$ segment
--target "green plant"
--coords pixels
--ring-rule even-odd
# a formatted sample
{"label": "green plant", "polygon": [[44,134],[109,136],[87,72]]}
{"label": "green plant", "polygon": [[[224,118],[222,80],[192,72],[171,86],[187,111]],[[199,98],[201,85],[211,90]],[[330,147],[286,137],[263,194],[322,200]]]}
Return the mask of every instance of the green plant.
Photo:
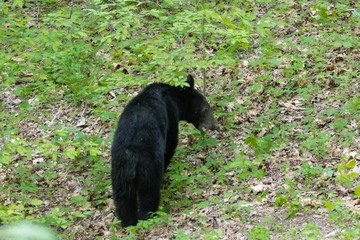
{"label": "green plant", "polygon": [[319,226],[316,225],[312,223],[308,223],[304,226],[306,227],[301,231],[300,235],[305,237],[307,239],[318,239],[321,235],[319,230]]}
{"label": "green plant", "polygon": [[249,239],[260,240],[270,239],[270,232],[267,228],[262,225],[258,224],[260,225],[258,225],[250,230],[249,235]]}
{"label": "green plant", "polygon": [[300,148],[302,151],[307,150],[313,153],[317,156],[321,157],[326,155],[329,148],[326,143],[330,140],[331,140],[331,135],[325,132],[317,131],[313,131],[308,135],[307,140],[303,141]]}
{"label": "green plant", "polygon": [[[0,209],[0,219],[2,223],[9,223],[23,219],[25,216],[25,208],[23,204],[11,204],[7,206],[1,206]],[[1,198],[0,200],[3,201]]]}
{"label": "green plant", "polygon": [[258,167],[257,164],[252,161],[247,159],[243,159],[245,154],[241,153],[238,156],[230,162],[225,166],[224,166],[223,170],[228,172],[229,171],[235,170],[239,179],[246,180],[249,176],[253,177],[261,179],[261,178],[265,176],[265,174],[264,170]]}
{"label": "green plant", "polygon": [[358,176],[358,173],[352,171],[356,165],[356,160],[354,159],[349,160],[348,163],[345,159],[340,163],[338,164],[337,169],[339,176],[338,174],[337,180],[338,182],[347,186],[349,186],[353,185],[355,180]]}
{"label": "green plant", "polygon": [[[0,219],[4,225],[24,218],[39,221],[60,231],[60,239],[137,239],[166,237],[176,239],[231,238],[232,229],[247,234],[241,226],[247,226],[249,236],[266,238],[295,239],[321,239],[326,237],[323,226],[331,226],[333,239],[359,239],[359,217],[355,204],[360,195],[357,171],[358,148],[357,144],[360,101],[358,78],[358,54],[359,44],[357,31],[360,20],[359,3],[355,1],[276,1],[270,0],[246,1],[127,1],[119,0],[69,1],[54,0],[32,1],[2,1],[0,8]],[[109,177],[109,147],[116,121],[124,105],[148,83],[158,81],[182,86],[187,73],[195,74],[197,81],[201,81],[220,127],[218,131],[204,135],[190,126],[181,126],[178,150],[167,171],[162,191],[161,216],[133,231],[121,229],[118,221],[113,215]],[[267,219],[254,213],[273,206],[277,209]],[[251,191],[253,184],[266,185],[266,190],[258,192]],[[304,223],[303,216],[310,220],[314,213],[313,221]],[[274,224],[274,219],[286,219],[279,224]],[[104,221],[93,224],[94,219],[100,218]],[[309,204],[303,199],[311,199]]]}

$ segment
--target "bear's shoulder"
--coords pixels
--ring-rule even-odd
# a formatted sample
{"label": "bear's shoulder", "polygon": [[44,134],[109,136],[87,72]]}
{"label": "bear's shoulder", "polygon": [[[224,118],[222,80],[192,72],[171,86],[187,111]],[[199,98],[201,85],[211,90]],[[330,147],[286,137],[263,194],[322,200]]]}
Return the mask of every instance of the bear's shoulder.
{"label": "bear's shoulder", "polygon": [[167,91],[168,89],[172,89],[173,87],[167,84],[163,83],[152,83],[145,87],[142,91],[142,93],[147,93],[156,92]]}

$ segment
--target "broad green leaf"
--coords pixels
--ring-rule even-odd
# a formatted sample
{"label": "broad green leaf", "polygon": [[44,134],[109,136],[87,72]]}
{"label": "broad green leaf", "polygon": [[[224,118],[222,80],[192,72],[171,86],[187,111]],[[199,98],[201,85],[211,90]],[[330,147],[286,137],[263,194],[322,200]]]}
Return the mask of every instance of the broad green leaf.
{"label": "broad green leaf", "polygon": [[200,138],[199,144],[202,146],[210,146],[208,147],[214,146],[218,143],[217,142],[216,138],[202,138],[201,140]]}
{"label": "broad green leaf", "polygon": [[354,172],[352,172],[348,174],[348,177],[353,178],[357,178],[358,177],[358,173]]}
{"label": "broad green leaf", "polygon": [[9,156],[1,156],[0,159],[0,163],[5,164],[9,164],[11,161],[11,157]]}
{"label": "broad green leaf", "polygon": [[326,200],[325,205],[328,210],[333,210],[335,208],[333,204],[334,203],[329,202],[331,201],[327,201]]}
{"label": "broad green leaf", "polygon": [[244,140],[245,144],[247,144],[254,148],[257,148],[258,146],[257,138],[253,135],[249,136],[246,140],[245,138],[245,142]]}
{"label": "broad green leaf", "polygon": [[359,22],[360,20],[360,10],[354,10],[353,13],[354,17],[356,17]]}
{"label": "broad green leaf", "polygon": [[354,192],[356,196],[360,197],[360,185],[357,185],[359,186],[355,188]]}
{"label": "broad green leaf", "polygon": [[59,41],[53,41],[52,44],[52,48],[54,52],[57,52],[58,51],[61,44],[61,42]]}
{"label": "broad green leaf", "polygon": [[86,33],[82,31],[78,31],[77,34],[82,37],[87,37],[87,34]]}
{"label": "broad green leaf", "polygon": [[343,42],[343,46],[346,48],[349,48],[353,46],[354,45],[350,42]]}
{"label": "broad green leaf", "polygon": [[349,169],[353,169],[354,168],[356,164],[356,160],[354,159],[350,160],[346,165],[347,168]]}
{"label": "broad green leaf", "polygon": [[337,128],[341,129],[347,126],[348,122],[348,120],[343,118],[340,118],[338,119],[333,122],[333,125]]}
{"label": "broad green leaf", "polygon": [[20,104],[20,108],[25,110],[30,111],[32,109],[30,105],[27,101],[25,101]]}
{"label": "broad green leaf", "polygon": [[43,201],[38,199],[34,199],[30,201],[30,204],[34,206],[38,206],[44,203],[43,202]]}
{"label": "broad green leaf", "polygon": [[101,154],[101,152],[99,148],[91,148],[89,151],[90,156],[96,156]]}
{"label": "broad green leaf", "polygon": [[26,154],[27,153],[27,149],[22,146],[18,146],[17,148],[17,152],[20,154]]}

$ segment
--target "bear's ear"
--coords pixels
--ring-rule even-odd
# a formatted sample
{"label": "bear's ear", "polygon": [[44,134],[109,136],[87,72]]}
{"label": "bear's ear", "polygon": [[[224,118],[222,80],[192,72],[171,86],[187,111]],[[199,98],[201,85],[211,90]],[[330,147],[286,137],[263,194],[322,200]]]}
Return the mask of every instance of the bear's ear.
{"label": "bear's ear", "polygon": [[192,76],[193,75],[188,75],[187,80],[188,85],[189,83],[190,88],[194,88],[194,80]]}

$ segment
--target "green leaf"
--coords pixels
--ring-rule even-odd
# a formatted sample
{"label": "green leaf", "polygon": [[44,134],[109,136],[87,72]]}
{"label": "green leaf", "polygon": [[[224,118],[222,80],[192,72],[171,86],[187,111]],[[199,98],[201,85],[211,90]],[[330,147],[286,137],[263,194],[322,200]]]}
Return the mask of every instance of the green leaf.
{"label": "green leaf", "polygon": [[96,148],[91,148],[89,151],[90,156],[96,156],[101,154],[101,153],[100,149]]}
{"label": "green leaf", "polygon": [[209,12],[211,16],[212,17],[218,21],[221,22],[222,20],[221,16],[215,12],[213,11],[209,11]]}
{"label": "green leaf", "polygon": [[32,108],[31,108],[30,104],[26,101],[25,101],[20,104],[20,108],[24,110],[31,111]]}
{"label": "green leaf", "polygon": [[241,166],[243,164],[239,161],[234,161],[230,163],[224,167],[225,169],[225,170],[229,171],[233,169]]}
{"label": "green leaf", "polygon": [[38,206],[44,203],[43,202],[43,201],[38,199],[34,199],[30,201],[30,204],[34,206]]}
{"label": "green leaf", "polygon": [[353,11],[353,15],[356,19],[357,18],[358,21],[360,21],[360,10],[357,10]]}
{"label": "green leaf", "polygon": [[67,157],[71,159],[75,159],[76,156],[78,156],[78,151],[75,151],[77,150],[73,147],[71,146],[67,148],[64,152],[64,153]]}
{"label": "green leaf", "polygon": [[263,91],[264,87],[263,84],[259,83],[254,83],[254,84],[249,86],[248,89],[250,91],[253,93],[255,92],[259,92]]}
{"label": "green leaf", "polygon": [[356,164],[356,160],[354,159],[351,160],[346,164],[346,168],[351,169],[353,169],[354,168]]}
{"label": "green leaf", "polygon": [[18,8],[22,8],[24,4],[24,0],[14,0],[13,4],[12,5],[13,8],[20,7]]}
{"label": "green leaf", "polygon": [[86,33],[82,31],[78,31],[77,34],[82,37],[87,37],[87,34]]}
{"label": "green leaf", "polygon": [[212,138],[212,137],[210,138],[201,138],[199,142],[200,145],[204,147],[207,146],[209,147],[217,145],[217,141],[216,138]]}
{"label": "green leaf", "polygon": [[344,42],[343,45],[345,48],[349,48],[353,46],[354,45],[350,42]]}
{"label": "green leaf", "polygon": [[17,146],[17,152],[22,155],[26,154],[27,153],[27,149],[22,146],[18,145],[20,146]]}
{"label": "green leaf", "polygon": [[208,203],[210,202],[205,201],[201,202],[197,204],[196,203],[196,207],[202,209],[207,207],[211,204]]}
{"label": "green leaf", "polygon": [[325,203],[325,207],[329,210],[333,210],[335,208],[333,204],[334,203],[329,202],[331,201],[326,201]]}
{"label": "green leaf", "polygon": [[246,143],[244,144],[247,144],[254,148],[257,148],[258,146],[257,138],[253,135],[249,136],[248,138],[246,138],[244,142]]}
{"label": "green leaf", "polygon": [[359,183],[358,187],[355,188],[354,192],[356,196],[360,197],[360,185]]}
{"label": "green leaf", "polygon": [[229,28],[234,30],[235,28],[236,30],[236,26],[231,22],[231,20],[226,17],[223,17],[223,23],[229,27]]}
{"label": "green leaf", "polygon": [[348,120],[343,118],[338,118],[340,119],[336,119],[333,123],[332,126],[336,127],[334,128],[342,129],[347,126],[348,122]]}
{"label": "green leaf", "polygon": [[288,196],[282,195],[278,195],[275,200],[274,205],[277,206],[282,206],[288,202],[289,198]]}
{"label": "green leaf", "polygon": [[9,164],[11,161],[11,157],[9,156],[2,156],[0,159],[0,163],[5,164]]}
{"label": "green leaf", "polygon": [[352,172],[348,174],[348,177],[353,178],[357,178],[358,177],[358,173],[354,172]]}

